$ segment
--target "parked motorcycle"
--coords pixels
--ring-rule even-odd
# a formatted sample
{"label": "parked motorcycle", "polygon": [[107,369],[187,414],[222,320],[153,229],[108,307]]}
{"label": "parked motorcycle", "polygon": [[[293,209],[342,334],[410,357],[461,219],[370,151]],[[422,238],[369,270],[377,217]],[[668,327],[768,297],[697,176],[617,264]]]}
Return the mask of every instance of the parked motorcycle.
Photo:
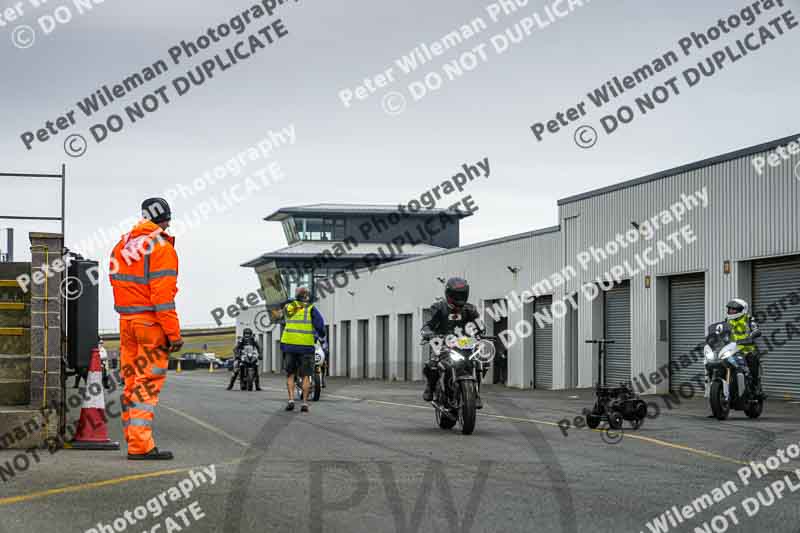
{"label": "parked motorcycle", "polygon": [[709,325],[704,351],[706,372],[705,396],[709,401],[714,416],[719,420],[727,419],[731,409],[744,411],[749,418],[757,418],[763,413],[764,399],[758,397],[755,383],[744,357],[740,354],[738,345],[732,338],[732,331],[727,321]]}
{"label": "parked motorcycle", "polygon": [[441,429],[450,429],[459,423],[463,434],[471,434],[474,430],[477,416],[476,401],[480,388],[480,382],[490,367],[496,353],[496,348],[490,337],[479,338],[466,336],[447,335],[424,338],[422,344],[430,344],[432,348],[431,360],[436,362],[439,372],[439,377],[434,392],[434,399],[431,403],[435,409],[435,420]]}
{"label": "parked motorcycle", "polygon": [[[312,401],[319,401],[321,394],[321,390],[324,385],[324,368],[327,363],[324,349],[318,340],[315,347],[315,356],[314,372],[311,378],[311,384],[310,396]],[[302,400],[302,378],[297,374],[295,374],[295,381],[296,399]]]}
{"label": "parked motorcycle", "polygon": [[254,390],[255,384],[256,374],[258,370],[258,365],[259,355],[257,349],[251,345],[247,345],[242,350],[239,365],[240,388],[244,391],[250,391]]}

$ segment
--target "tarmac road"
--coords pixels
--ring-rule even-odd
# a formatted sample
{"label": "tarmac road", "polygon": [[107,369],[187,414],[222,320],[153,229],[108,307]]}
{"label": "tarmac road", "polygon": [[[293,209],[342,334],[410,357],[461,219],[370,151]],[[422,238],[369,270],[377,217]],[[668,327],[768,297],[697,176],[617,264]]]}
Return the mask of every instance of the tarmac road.
{"label": "tarmac road", "polygon": [[[737,491],[674,528],[667,520],[664,531],[692,531],[709,521],[709,531],[723,531],[721,515],[728,522],[726,531],[762,531],[795,533],[800,522],[800,491],[785,490],[781,498],[749,518],[741,502],[788,475],[800,490],[800,458],[780,466],[781,470],[744,486],[736,472],[750,461],[763,459],[800,440],[800,405],[769,401],[763,418],[753,422],[737,412],[725,423],[710,419],[703,399],[685,401],[610,445],[608,435],[585,429],[570,429],[566,438],[556,424],[565,417],[573,418],[592,403],[592,391],[519,391],[497,387],[484,388],[485,405],[472,436],[437,428],[432,409],[421,401],[421,384],[333,379],[309,414],[286,411],[282,377],[262,377],[263,392],[225,391],[228,371],[170,373],[156,417],[156,437],[159,447],[174,451],[177,459],[170,462],[128,462],[122,452],[59,451],[52,455],[42,451],[41,461],[0,486],[0,532],[225,531],[329,532],[458,531],[651,532],[648,522],[676,505],[679,509],[730,480]],[[189,469],[204,470],[204,482],[190,483]],[[119,420],[111,420],[112,439],[121,439]],[[0,463],[10,460],[19,452],[0,451]]]}

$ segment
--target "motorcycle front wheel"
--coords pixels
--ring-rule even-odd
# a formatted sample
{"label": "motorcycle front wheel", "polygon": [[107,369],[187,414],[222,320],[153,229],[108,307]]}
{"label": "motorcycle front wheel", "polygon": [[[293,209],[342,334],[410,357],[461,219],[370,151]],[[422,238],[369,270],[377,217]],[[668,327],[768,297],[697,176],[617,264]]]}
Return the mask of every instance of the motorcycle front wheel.
{"label": "motorcycle front wheel", "polygon": [[466,380],[460,382],[461,398],[460,418],[462,429],[462,434],[468,435],[473,433],[475,427],[477,414],[476,405],[476,397],[477,395],[475,382]]}
{"label": "motorcycle front wheel", "polygon": [[313,383],[312,401],[319,401],[321,394],[321,376],[319,373],[315,373],[313,379]]}
{"label": "motorcycle front wheel", "polygon": [[712,383],[710,390],[709,398],[713,415],[719,420],[725,420],[729,417],[730,407],[729,402],[725,399],[723,385],[721,381],[717,380]]}

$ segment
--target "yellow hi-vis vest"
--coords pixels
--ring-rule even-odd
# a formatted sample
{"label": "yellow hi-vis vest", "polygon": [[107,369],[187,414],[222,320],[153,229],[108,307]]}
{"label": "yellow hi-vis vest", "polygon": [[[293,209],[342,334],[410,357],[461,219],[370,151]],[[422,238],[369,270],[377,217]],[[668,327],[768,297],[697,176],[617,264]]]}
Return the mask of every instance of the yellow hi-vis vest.
{"label": "yellow hi-vis vest", "polygon": [[303,304],[296,302],[292,302],[286,306],[286,317],[285,328],[281,336],[281,343],[294,345],[307,346],[315,346],[315,338],[312,317],[313,304]]}
{"label": "yellow hi-vis vest", "polygon": [[731,339],[739,344],[740,353],[744,354],[748,354],[756,351],[756,346],[751,343],[739,343],[739,341],[750,336],[751,333],[749,325],[750,320],[750,316],[746,314],[736,319],[729,319],[727,321],[732,331]]}

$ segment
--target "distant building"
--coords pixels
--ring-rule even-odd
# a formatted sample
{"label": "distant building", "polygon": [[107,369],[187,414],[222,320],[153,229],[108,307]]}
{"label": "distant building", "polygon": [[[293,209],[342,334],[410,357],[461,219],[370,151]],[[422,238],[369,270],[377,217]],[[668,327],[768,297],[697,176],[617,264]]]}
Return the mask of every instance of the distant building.
{"label": "distant building", "polygon": [[315,298],[323,298],[335,289],[346,286],[356,271],[393,261],[407,259],[459,247],[459,222],[472,213],[454,209],[426,209],[415,212],[400,209],[396,206],[345,204],[316,204],[304,206],[281,208],[263,220],[282,223],[288,246],[262,255],[241,265],[256,270],[267,297],[278,287],[276,281],[278,274],[290,296],[299,285],[309,288]]}

